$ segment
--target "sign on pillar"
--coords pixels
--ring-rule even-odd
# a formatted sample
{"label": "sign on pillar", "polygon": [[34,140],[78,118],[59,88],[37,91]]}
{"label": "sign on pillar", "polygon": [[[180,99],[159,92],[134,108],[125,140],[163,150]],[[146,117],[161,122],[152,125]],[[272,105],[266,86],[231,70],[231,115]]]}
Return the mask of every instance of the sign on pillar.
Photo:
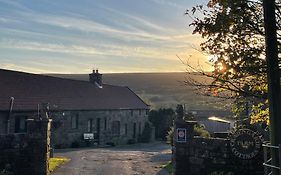
{"label": "sign on pillar", "polygon": [[176,137],[177,137],[176,141],[181,143],[185,143],[186,141],[187,134],[186,129],[187,128],[177,128],[176,133],[177,134]]}

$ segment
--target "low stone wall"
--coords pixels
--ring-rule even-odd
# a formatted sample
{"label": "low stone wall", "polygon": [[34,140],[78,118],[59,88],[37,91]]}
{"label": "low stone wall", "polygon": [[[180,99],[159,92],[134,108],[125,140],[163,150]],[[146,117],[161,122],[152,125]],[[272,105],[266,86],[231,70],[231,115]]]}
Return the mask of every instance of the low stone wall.
{"label": "low stone wall", "polygon": [[49,160],[50,140],[50,126],[51,122],[49,120],[41,121],[27,120],[27,132],[25,133],[16,134],[0,135],[0,174],[15,175],[46,175],[50,174],[48,165]]}
{"label": "low stone wall", "polygon": [[177,127],[181,128],[185,128],[187,132],[186,142],[177,142],[177,139],[175,137],[175,146],[173,150],[173,155],[174,163],[176,171],[175,175],[211,175],[222,174],[220,175],[228,174],[241,175],[245,174],[250,175],[254,175],[263,174],[263,168],[262,163],[263,159],[261,150],[254,158],[250,159],[242,159],[234,155],[231,150],[231,143],[230,139],[212,138],[206,138],[194,137],[192,133],[193,131],[192,127],[194,123],[186,123],[182,122],[177,124]]}

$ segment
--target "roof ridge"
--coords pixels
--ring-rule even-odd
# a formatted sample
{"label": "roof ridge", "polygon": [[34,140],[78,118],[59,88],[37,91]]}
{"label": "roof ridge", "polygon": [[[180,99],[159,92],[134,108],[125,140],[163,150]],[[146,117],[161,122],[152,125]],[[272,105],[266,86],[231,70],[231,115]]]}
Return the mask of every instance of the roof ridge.
{"label": "roof ridge", "polygon": [[42,77],[44,77],[56,79],[61,79],[65,80],[78,81],[86,82],[88,81],[81,80],[77,80],[66,78],[52,76],[45,74],[40,74],[32,73],[21,71],[14,70],[2,69],[0,67],[0,71],[11,72],[23,74],[35,76]]}
{"label": "roof ridge", "polygon": [[[65,78],[61,77],[52,76],[49,74],[40,74],[25,72],[21,71],[13,70],[4,69],[0,68],[0,71],[11,72],[15,73],[28,75],[42,77],[50,78],[55,79],[62,80],[71,81],[85,83],[90,83],[89,81],[83,80],[78,80],[69,78]],[[107,84],[105,84],[103,83],[103,85],[109,86],[122,87],[124,86],[113,85]]]}

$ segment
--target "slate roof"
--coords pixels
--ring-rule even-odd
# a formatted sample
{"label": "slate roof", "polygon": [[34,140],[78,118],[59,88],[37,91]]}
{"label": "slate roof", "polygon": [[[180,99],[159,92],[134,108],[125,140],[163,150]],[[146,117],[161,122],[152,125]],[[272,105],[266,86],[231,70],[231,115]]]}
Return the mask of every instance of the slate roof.
{"label": "slate roof", "polygon": [[103,88],[99,88],[94,84],[86,81],[82,81],[59,78],[36,74],[27,73],[8,70],[0,69],[0,111],[5,111],[9,110],[9,102],[11,97],[14,97],[14,104],[13,111],[30,111],[37,110],[38,104],[49,103],[51,110],[104,110],[127,109],[148,109],[148,105],[143,101],[132,91],[127,87],[116,86],[103,84]]}

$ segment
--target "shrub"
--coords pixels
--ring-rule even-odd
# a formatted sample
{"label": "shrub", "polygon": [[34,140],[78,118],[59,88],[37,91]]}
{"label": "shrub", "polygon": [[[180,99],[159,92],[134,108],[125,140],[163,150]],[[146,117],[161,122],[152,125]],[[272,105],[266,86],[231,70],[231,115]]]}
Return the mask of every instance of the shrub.
{"label": "shrub", "polygon": [[0,168],[0,175],[14,175],[11,164],[5,164],[4,169],[1,170]]}
{"label": "shrub", "polygon": [[71,148],[79,148],[80,146],[80,145],[78,141],[74,141],[73,143],[72,141]]}
{"label": "shrub", "polygon": [[206,130],[205,129],[204,125],[196,124],[195,126],[194,124],[194,129],[195,135],[205,138],[209,138],[210,137],[210,133]]}
{"label": "shrub", "polygon": [[0,175],[13,175],[15,174],[9,171],[4,169],[5,170],[0,171]]}
{"label": "shrub", "polygon": [[143,143],[147,143],[150,142],[152,131],[152,127],[150,123],[146,122],[145,125],[144,129],[140,137],[139,136],[139,141]]}
{"label": "shrub", "polygon": [[170,127],[170,129],[167,134],[166,139],[167,139],[167,143],[171,145],[172,147],[173,145],[174,131],[174,127]]}
{"label": "shrub", "polygon": [[173,109],[169,108],[161,108],[158,110],[151,110],[149,113],[149,120],[153,125],[155,128],[155,138],[157,139],[164,140],[166,139],[166,135],[168,131],[173,124],[173,121],[175,117],[175,113]]}
{"label": "shrub", "polygon": [[129,139],[127,143],[130,144],[135,144],[136,143],[135,139]]}
{"label": "shrub", "polygon": [[117,145],[113,142],[107,142],[106,145],[114,147],[112,146],[116,146]]}

